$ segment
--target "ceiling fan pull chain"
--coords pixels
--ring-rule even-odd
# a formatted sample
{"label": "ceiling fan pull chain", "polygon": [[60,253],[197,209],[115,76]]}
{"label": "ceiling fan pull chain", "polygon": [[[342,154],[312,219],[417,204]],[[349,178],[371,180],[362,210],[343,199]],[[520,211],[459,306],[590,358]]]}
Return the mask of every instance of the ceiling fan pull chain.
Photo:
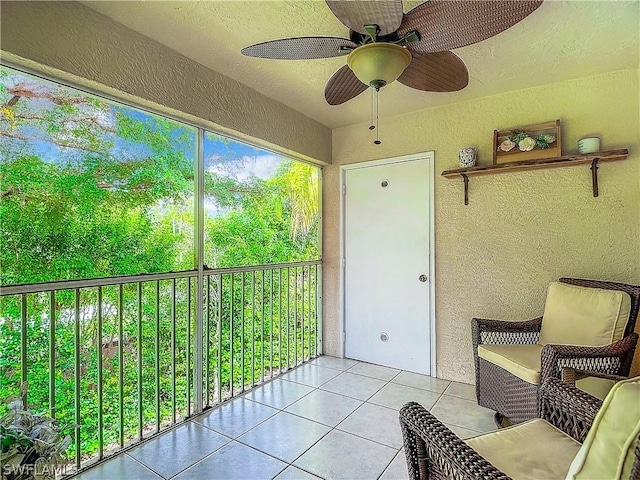
{"label": "ceiling fan pull chain", "polygon": [[370,123],[369,130],[373,130],[376,128],[374,122],[374,91],[373,87],[369,87],[370,91]]}
{"label": "ceiling fan pull chain", "polygon": [[379,93],[380,89],[376,87],[375,92],[375,114],[376,116],[375,121],[376,139],[374,140],[374,144],[379,145],[382,143],[379,139]]}

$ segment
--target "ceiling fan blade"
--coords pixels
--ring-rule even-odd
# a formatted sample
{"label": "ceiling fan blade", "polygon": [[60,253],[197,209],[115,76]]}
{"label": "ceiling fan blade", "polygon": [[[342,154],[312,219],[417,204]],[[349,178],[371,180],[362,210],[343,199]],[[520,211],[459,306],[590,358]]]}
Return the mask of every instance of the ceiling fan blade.
{"label": "ceiling fan blade", "polygon": [[467,86],[469,78],[467,69],[463,61],[457,56],[451,52],[446,52],[424,53],[415,52],[409,66],[398,79],[398,81],[409,87],[423,91],[438,92],[451,92],[460,90]]}
{"label": "ceiling fan blade", "polygon": [[360,81],[353,73],[349,67],[345,65],[335,72],[333,76],[330,78],[325,87],[325,100],[331,105],[339,105],[348,101],[368,89],[369,87]]}
{"label": "ceiling fan blade", "polygon": [[406,14],[398,32],[400,36],[412,30],[418,30],[421,36],[421,40],[407,44],[411,51],[427,53],[445,51],[476,43],[491,37],[509,28],[525,18],[534,11],[542,4],[542,0],[459,0],[455,1],[445,0],[430,0],[412,9]]}
{"label": "ceiling fan blade", "polygon": [[379,35],[386,35],[395,32],[400,26],[403,19],[403,7],[402,0],[366,0],[362,1],[344,0],[326,0],[327,4],[338,20],[350,29],[361,34],[368,35],[364,27],[365,24],[377,24],[380,30]]}
{"label": "ceiling fan blade", "polygon": [[291,60],[325,58],[341,56],[347,54],[353,49],[357,47],[355,43],[347,39],[335,37],[300,37],[296,38],[288,38],[264,42],[243,48],[240,52],[247,56],[261,58]]}

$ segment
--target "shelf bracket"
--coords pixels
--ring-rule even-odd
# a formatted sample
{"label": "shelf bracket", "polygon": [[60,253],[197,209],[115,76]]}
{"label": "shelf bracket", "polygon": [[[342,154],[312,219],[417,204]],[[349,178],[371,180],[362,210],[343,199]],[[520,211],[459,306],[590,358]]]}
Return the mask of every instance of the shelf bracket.
{"label": "shelf bracket", "polygon": [[467,174],[462,173],[461,175],[463,179],[464,185],[464,204],[467,205],[469,204],[468,189],[469,180]]}
{"label": "shelf bracket", "polygon": [[592,177],[593,197],[597,197],[599,196],[598,185],[598,176],[597,178],[598,162],[599,158],[594,158],[591,164]]}

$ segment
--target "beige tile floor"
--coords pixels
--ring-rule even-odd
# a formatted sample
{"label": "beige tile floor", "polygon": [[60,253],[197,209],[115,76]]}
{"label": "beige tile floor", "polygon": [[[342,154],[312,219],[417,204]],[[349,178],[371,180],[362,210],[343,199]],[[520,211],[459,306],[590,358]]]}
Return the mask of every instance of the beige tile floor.
{"label": "beige tile floor", "polygon": [[409,372],[348,359],[321,356],[235,399],[207,412],[172,430],[89,470],[76,477],[83,480],[145,479],[186,479],[299,480],[314,479],[341,480],[407,480],[407,473],[397,412],[407,401],[418,401],[461,437],[468,438],[494,429],[493,412],[477,405],[473,385],[446,381]]}

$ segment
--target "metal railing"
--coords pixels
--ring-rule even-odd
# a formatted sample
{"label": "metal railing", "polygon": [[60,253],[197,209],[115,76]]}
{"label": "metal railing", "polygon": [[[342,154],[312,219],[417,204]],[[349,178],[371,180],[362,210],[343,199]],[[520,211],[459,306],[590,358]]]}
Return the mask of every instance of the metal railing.
{"label": "metal railing", "polygon": [[[203,313],[197,313],[198,271],[193,271],[11,286],[0,289],[0,394],[17,394],[22,382],[29,381],[28,402],[40,411],[46,410],[62,425],[72,426],[74,441],[69,452],[77,470],[149,438],[199,412],[197,404],[206,409],[226,400],[315,356],[321,351],[321,261],[310,261],[266,266],[205,269],[202,281]],[[202,332],[203,351],[197,356],[197,332]],[[202,358],[202,365],[196,365],[198,358]]]}

